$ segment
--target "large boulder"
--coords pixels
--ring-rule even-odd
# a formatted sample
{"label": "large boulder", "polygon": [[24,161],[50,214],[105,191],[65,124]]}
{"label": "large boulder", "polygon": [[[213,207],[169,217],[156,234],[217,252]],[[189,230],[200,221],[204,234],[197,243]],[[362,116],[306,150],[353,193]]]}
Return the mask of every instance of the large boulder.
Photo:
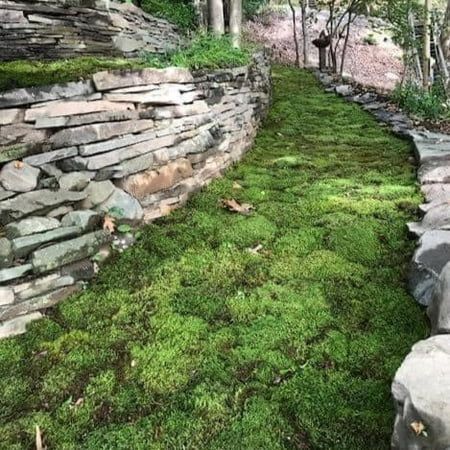
{"label": "large boulder", "polygon": [[413,346],[412,350],[396,373],[392,386],[392,391],[397,412],[392,440],[392,450],[446,450],[450,448],[450,335],[439,335],[419,342]]}

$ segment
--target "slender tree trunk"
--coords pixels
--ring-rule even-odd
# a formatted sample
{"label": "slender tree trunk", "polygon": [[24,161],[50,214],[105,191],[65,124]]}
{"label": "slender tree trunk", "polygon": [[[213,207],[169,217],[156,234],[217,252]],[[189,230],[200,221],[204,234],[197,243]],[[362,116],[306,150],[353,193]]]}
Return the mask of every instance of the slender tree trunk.
{"label": "slender tree trunk", "polygon": [[295,63],[298,68],[300,65],[299,45],[298,44],[297,30],[296,19],[295,9],[292,3],[292,0],[288,0],[288,3],[292,13],[293,29],[293,35],[294,43],[295,47],[296,59]]}
{"label": "slender tree trunk", "polygon": [[431,0],[425,0],[424,13],[423,50],[423,85],[425,89],[429,89],[430,79],[430,64],[431,58],[430,49],[431,17],[430,10],[431,12]]}
{"label": "slender tree trunk", "polygon": [[211,31],[215,34],[219,36],[224,34],[225,30],[224,13],[223,4],[223,0],[208,0],[209,25]]}
{"label": "slender tree trunk", "polygon": [[307,67],[309,64],[309,53],[308,44],[309,40],[308,35],[307,22],[308,4],[308,0],[301,0],[302,25],[303,45],[303,55],[304,67]]}
{"label": "slender tree trunk", "polygon": [[348,21],[346,25],[346,33],[343,47],[341,57],[341,62],[339,75],[342,78],[344,71],[345,60],[347,51],[351,25],[353,20],[352,13],[353,12],[349,11]]}
{"label": "slender tree trunk", "polygon": [[231,0],[230,9],[230,32],[232,40],[232,44],[234,48],[240,48],[241,40],[242,18],[242,0]]}
{"label": "slender tree trunk", "polygon": [[448,60],[450,56],[450,0],[447,0],[447,7],[440,39],[441,43],[441,45],[445,58]]}
{"label": "slender tree trunk", "polygon": [[198,24],[201,30],[206,30],[208,25],[207,16],[208,16],[207,11],[207,4],[205,0],[194,0],[193,3],[197,16],[198,20]]}

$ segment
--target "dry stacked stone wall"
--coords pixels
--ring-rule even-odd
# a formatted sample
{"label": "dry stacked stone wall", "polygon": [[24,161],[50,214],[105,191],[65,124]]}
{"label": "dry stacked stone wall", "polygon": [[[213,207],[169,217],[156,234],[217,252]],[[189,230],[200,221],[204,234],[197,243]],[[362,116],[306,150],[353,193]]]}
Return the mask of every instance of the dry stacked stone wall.
{"label": "dry stacked stone wall", "polygon": [[[270,70],[266,53],[257,53],[249,66],[202,73],[192,73],[186,69],[176,68],[97,73],[89,80],[41,88],[12,90],[0,94],[0,337],[23,332],[27,323],[41,316],[41,311],[80,289],[94,274],[93,258],[109,247],[114,236],[102,229],[105,215],[115,215],[120,223],[138,224],[151,221],[168,213],[185,202],[188,196],[219,175],[251,146],[257,127],[267,108],[270,96]],[[123,235],[118,242],[123,244]]]}
{"label": "dry stacked stone wall", "polygon": [[159,54],[179,47],[182,38],[176,26],[164,20],[146,14],[140,9],[129,3],[119,3],[100,0],[48,0],[44,2],[1,0],[0,5],[0,61],[23,59],[53,59],[92,55],[97,56],[116,56],[135,57],[144,52]]}

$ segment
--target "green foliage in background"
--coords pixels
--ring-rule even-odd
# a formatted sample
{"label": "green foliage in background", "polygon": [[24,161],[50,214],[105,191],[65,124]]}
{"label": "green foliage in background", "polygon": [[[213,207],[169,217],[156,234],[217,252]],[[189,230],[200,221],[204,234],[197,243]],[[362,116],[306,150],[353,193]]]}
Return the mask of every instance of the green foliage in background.
{"label": "green foliage in background", "polygon": [[196,28],[196,15],[192,0],[141,0],[140,5],[143,10],[148,13],[168,20],[185,30],[191,30]]}
{"label": "green foliage in background", "polygon": [[[417,191],[414,169],[407,161],[411,150],[408,143],[392,136],[359,108],[323,91],[311,74],[288,68],[275,68],[274,107],[246,158],[172,215],[144,228],[139,243],[103,268],[97,280],[81,294],[61,303],[43,320],[33,323],[26,335],[0,342],[0,449],[27,450],[35,447],[35,425],[39,426],[48,449],[85,450],[232,450],[379,450],[388,448],[394,417],[389,387],[394,374],[412,344],[428,334],[424,314],[407,292],[405,277],[415,243],[408,239],[405,223],[412,220],[421,198]],[[249,216],[233,214],[218,205],[225,197],[252,204],[256,210]]]}
{"label": "green foliage in background", "polygon": [[450,117],[449,114],[447,99],[445,91],[442,85],[438,83],[433,86],[429,92],[414,82],[408,82],[401,85],[397,86],[393,93],[392,97],[393,101],[410,114],[422,119],[438,120]]}
{"label": "green foliage in background", "polygon": [[268,4],[268,0],[243,0],[243,13],[245,18],[248,19],[252,19],[256,17],[263,7],[267,5]]}
{"label": "green foliage in background", "polygon": [[188,48],[179,50],[171,54],[164,56],[149,55],[143,58],[148,64],[157,67],[176,66],[183,67],[187,67],[193,70],[206,69],[215,69],[242,66],[248,64],[250,60],[251,49],[244,45],[240,50],[232,47],[229,36],[217,37],[207,34],[199,34],[193,40]]}

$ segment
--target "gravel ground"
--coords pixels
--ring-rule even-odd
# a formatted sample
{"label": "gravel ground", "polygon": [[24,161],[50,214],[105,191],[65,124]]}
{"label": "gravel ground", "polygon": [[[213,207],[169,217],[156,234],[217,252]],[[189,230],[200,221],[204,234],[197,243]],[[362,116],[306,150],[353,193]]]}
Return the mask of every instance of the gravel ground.
{"label": "gravel ground", "polygon": [[[344,72],[362,85],[386,91],[391,91],[401,79],[403,68],[401,58],[402,54],[400,49],[393,43],[385,26],[377,19],[368,19],[360,16],[353,25]],[[263,44],[272,48],[275,58],[284,63],[293,63],[295,59],[295,53],[292,35],[292,19],[289,11],[285,10],[275,13],[271,13],[264,16],[257,21],[247,23],[245,29],[247,36],[253,41]],[[315,39],[324,28],[327,18],[327,13],[323,11],[318,13],[310,26],[310,40]],[[310,66],[318,67],[318,50],[310,43]],[[297,21],[300,49],[302,49],[301,12],[297,10]],[[368,44],[364,39],[371,34],[376,42],[375,46]]]}

